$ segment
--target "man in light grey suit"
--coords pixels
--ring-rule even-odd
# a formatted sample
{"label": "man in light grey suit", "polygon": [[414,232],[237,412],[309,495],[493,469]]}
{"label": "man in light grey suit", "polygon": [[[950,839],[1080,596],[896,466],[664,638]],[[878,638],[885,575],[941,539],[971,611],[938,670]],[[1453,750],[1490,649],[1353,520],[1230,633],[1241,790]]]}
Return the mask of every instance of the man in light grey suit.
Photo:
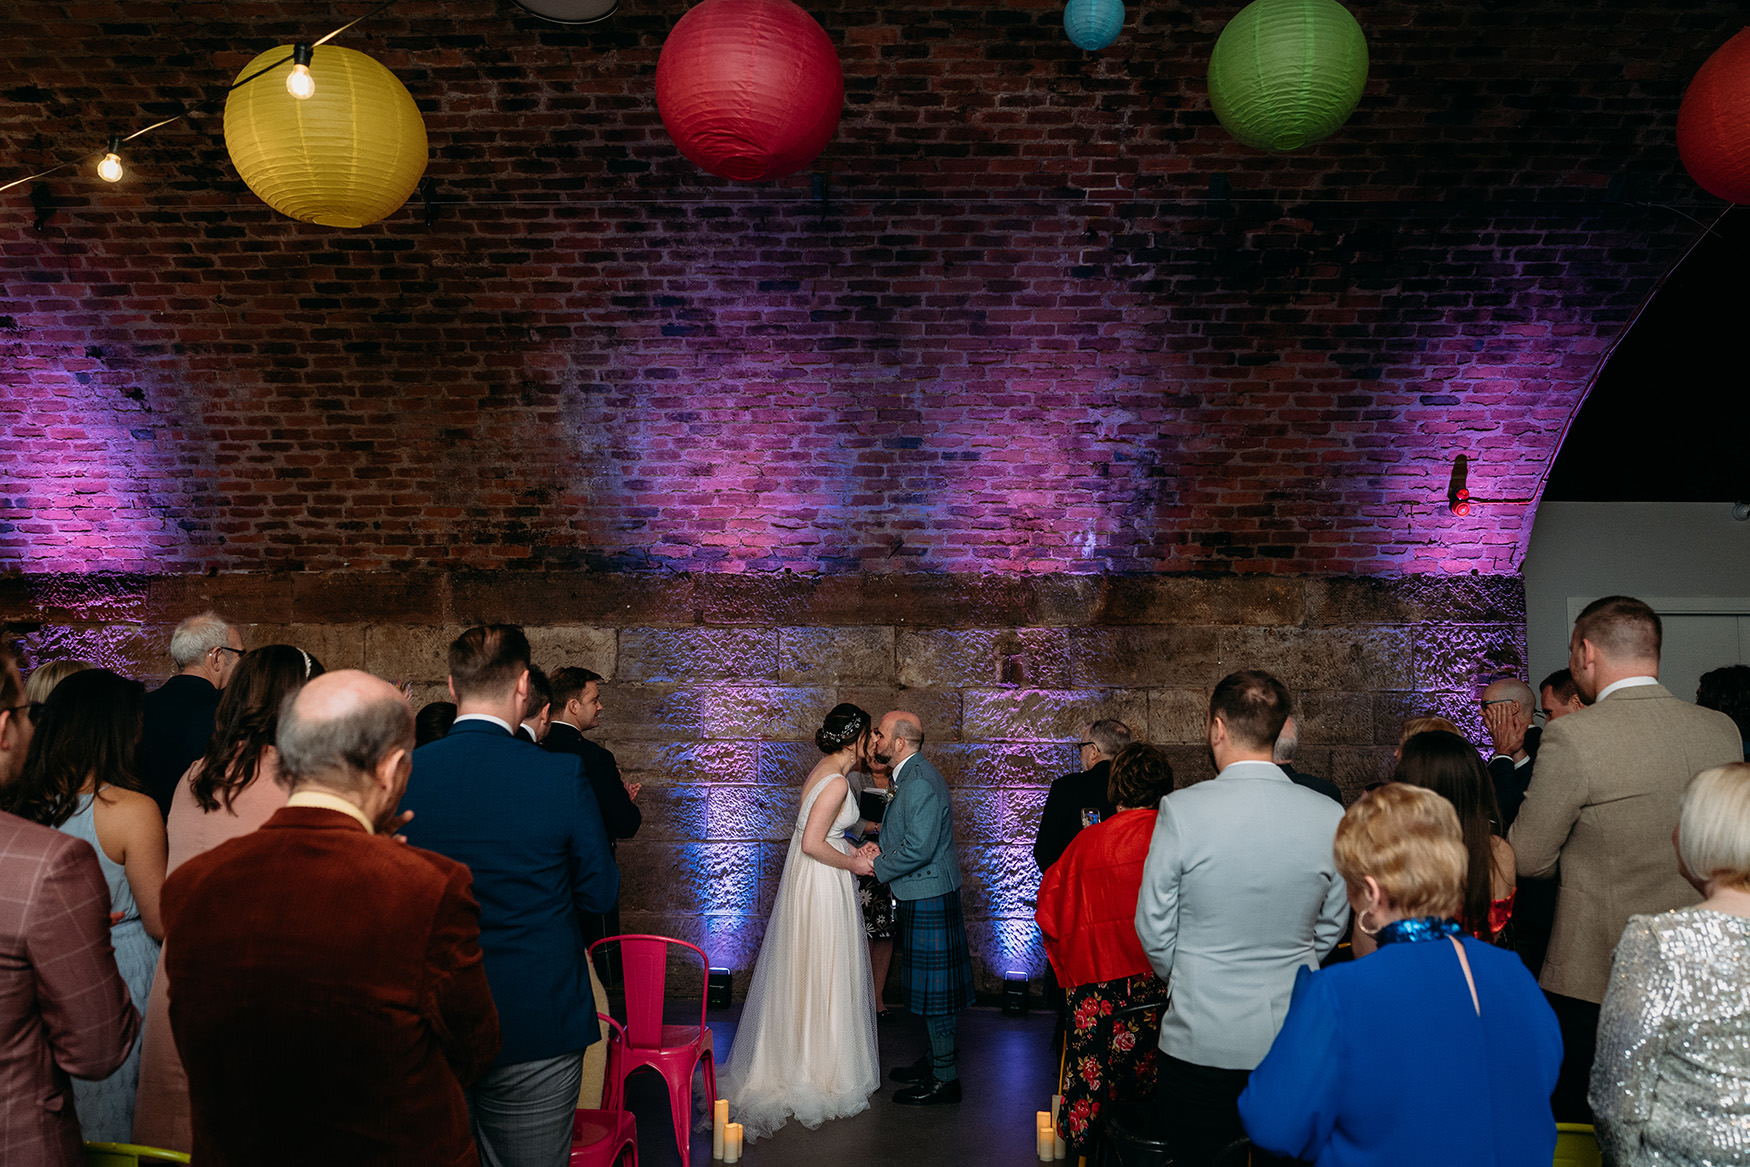
{"label": "man in light grey suit", "polygon": [[900,952],[901,989],[908,1010],[925,1019],[931,1050],[918,1064],[893,1070],[892,1078],[911,1086],[893,1096],[896,1104],[925,1106],[960,1102],[963,1093],[957,1070],[957,1023],[959,1013],[973,1002],[973,978],[960,900],[961,874],[957,858],[948,790],[940,773],[919,753],[923,742],[922,724],[915,714],[895,710],[884,715],[871,738],[876,760],[891,765],[894,796],[884,816],[874,871],[876,878],[890,885],[897,904],[896,923]]}
{"label": "man in light grey suit", "polygon": [[1570,636],[1570,672],[1588,707],[1549,724],[1540,743],[1535,774],[1509,835],[1521,879],[1559,875],[1554,925],[1539,979],[1561,1024],[1565,1056],[1551,1106],[1557,1121],[1592,1122],[1586,1095],[1602,998],[1608,982],[1613,951],[1630,915],[1656,913],[1693,904],[1700,897],[1681,875],[1670,844],[1685,787],[1699,771],[1741,759],[1742,744],[1736,726],[1727,715],[1691,705],[1657,683],[1662,631],[1658,615],[1644,602],[1625,596],[1609,596],[1586,606]]}
{"label": "man in light grey suit", "polygon": [[1216,779],[1175,791],[1162,800],[1144,871],[1136,915],[1137,933],[1156,973],[1171,985],[1171,1007],[1161,1023],[1159,1092],[1174,1162],[1182,1167],[1201,1167],[1244,1134],[1236,1101],[1282,1025],[1298,968],[1313,967],[1338,944],[1348,917],[1345,886],[1335,870],[1332,842],[1344,809],[1329,798],[1294,783],[1272,760],[1273,745],[1291,710],[1287,689],[1269,673],[1243,670],[1223,678],[1212,694],[1207,724],[1209,747],[1219,772]]}

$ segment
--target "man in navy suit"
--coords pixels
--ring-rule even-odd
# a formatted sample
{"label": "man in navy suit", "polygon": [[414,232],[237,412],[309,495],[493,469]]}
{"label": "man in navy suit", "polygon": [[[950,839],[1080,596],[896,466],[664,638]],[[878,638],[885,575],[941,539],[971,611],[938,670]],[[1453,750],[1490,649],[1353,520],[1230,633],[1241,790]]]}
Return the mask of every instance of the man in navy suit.
{"label": "man in navy suit", "polygon": [[581,921],[586,915],[605,912],[617,899],[619,879],[596,801],[575,756],[549,753],[512,735],[528,698],[530,650],[520,627],[494,624],[465,631],[449,648],[450,687],[459,711],[449,735],[417,749],[403,807],[415,813],[404,832],[410,842],[468,865],[481,911],[481,946],[503,1033],[500,1055],[467,1094],[484,1167],[560,1167],[566,1162],[585,1049],[600,1037]]}

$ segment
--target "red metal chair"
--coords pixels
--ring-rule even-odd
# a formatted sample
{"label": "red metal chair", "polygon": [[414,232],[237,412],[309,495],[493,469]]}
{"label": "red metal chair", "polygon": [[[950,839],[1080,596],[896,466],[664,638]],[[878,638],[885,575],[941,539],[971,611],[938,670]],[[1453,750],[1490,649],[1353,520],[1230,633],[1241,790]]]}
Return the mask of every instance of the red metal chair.
{"label": "red metal chair", "polygon": [[637,1167],[636,1125],[634,1116],[622,1108],[619,1076],[619,1051],[624,1039],[624,1030],[611,1016],[597,1013],[605,1026],[604,1039],[608,1044],[602,1110],[579,1109],[575,1112],[569,1167],[612,1167],[629,1150],[631,1167]]}
{"label": "red metal chair", "polygon": [[[690,1160],[692,1081],[695,1070],[703,1063],[707,1109],[714,1106],[716,1095],[712,1032],[705,1019],[709,961],[702,949],[684,941],[653,935],[623,935],[603,939],[590,946],[591,959],[603,945],[618,945],[622,961],[627,1018],[616,1049],[610,1046],[610,1084],[604,1091],[604,1101],[623,1098],[623,1083],[634,1071],[647,1066],[661,1074],[667,1084],[678,1150],[683,1164]],[[676,948],[697,958],[699,979],[699,1011],[697,1024],[664,1025],[664,1011],[670,951]]]}
{"label": "red metal chair", "polygon": [[630,1167],[637,1167],[636,1126],[633,1114],[623,1110],[580,1110],[575,1111],[572,1143],[569,1158],[569,1167],[614,1167],[625,1153],[630,1152]]}

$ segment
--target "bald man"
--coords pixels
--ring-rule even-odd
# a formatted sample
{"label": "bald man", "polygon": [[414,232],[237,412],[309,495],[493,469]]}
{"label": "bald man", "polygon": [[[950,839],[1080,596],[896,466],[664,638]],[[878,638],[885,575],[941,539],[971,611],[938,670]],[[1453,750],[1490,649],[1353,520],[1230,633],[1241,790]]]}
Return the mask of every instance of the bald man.
{"label": "bald man", "polygon": [[1532,777],[1541,731],[1532,723],[1537,707],[1537,697],[1528,684],[1515,679],[1501,679],[1484,688],[1479,700],[1483,722],[1491,740],[1493,752],[1488,764],[1502,817],[1500,827],[1504,833],[1515,819]]}
{"label": "bald man", "polygon": [[414,749],[413,713],[395,687],[363,672],[346,670],[322,675],[301,690],[278,724],[279,779],[292,791],[286,805],[257,830],[187,861],[167,878],[163,893],[172,1029],[188,1075],[196,1161],[208,1164],[370,1163],[377,1165],[477,1164],[464,1089],[498,1053],[500,1032],[479,945],[479,916],[466,866],[391,838]]}
{"label": "bald man", "polygon": [[918,1063],[892,1071],[894,1080],[910,1085],[893,1096],[896,1104],[918,1106],[958,1103],[963,1095],[957,1069],[957,1025],[959,1013],[973,1002],[973,978],[960,899],[961,874],[957,857],[948,789],[940,773],[920,754],[924,734],[917,714],[893,710],[883,717],[871,739],[876,760],[892,767],[893,798],[883,819],[879,855],[873,860],[876,878],[890,886],[897,903],[896,923],[900,950],[901,989],[907,1009],[925,1020],[931,1049]]}

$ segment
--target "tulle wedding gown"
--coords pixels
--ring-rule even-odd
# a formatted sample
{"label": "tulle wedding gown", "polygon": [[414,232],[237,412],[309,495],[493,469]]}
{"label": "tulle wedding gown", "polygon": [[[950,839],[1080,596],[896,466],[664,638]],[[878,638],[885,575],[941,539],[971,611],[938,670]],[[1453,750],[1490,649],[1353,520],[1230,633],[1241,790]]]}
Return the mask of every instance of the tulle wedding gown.
{"label": "tulle wedding gown", "polygon": [[742,1123],[747,1140],[767,1136],[793,1118],[812,1130],[826,1121],[860,1113],[880,1083],[870,965],[852,872],[821,863],[802,852],[803,834],[811,808],[824,790],[835,790],[844,803],[828,831],[828,844],[848,854],[843,832],[859,818],[856,802],[843,778],[828,775],[802,799],[773,908],[729,1058],[719,1077],[730,1105],[730,1120]]}

